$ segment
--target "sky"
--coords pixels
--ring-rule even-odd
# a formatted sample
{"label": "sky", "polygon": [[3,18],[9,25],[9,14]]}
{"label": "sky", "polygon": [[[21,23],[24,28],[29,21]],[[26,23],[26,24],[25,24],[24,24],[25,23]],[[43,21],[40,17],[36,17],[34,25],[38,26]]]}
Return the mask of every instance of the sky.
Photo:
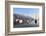
{"label": "sky", "polygon": [[37,8],[13,8],[13,14],[19,14],[27,16],[33,17],[37,16],[38,18],[39,9]]}

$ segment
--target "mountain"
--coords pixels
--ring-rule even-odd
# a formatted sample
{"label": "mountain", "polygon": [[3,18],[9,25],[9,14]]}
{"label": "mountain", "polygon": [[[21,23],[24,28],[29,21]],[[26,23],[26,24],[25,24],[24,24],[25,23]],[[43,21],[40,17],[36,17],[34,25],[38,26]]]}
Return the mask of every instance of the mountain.
{"label": "mountain", "polygon": [[17,14],[12,15],[16,18],[23,19],[29,20],[33,20],[33,18],[28,16]]}

